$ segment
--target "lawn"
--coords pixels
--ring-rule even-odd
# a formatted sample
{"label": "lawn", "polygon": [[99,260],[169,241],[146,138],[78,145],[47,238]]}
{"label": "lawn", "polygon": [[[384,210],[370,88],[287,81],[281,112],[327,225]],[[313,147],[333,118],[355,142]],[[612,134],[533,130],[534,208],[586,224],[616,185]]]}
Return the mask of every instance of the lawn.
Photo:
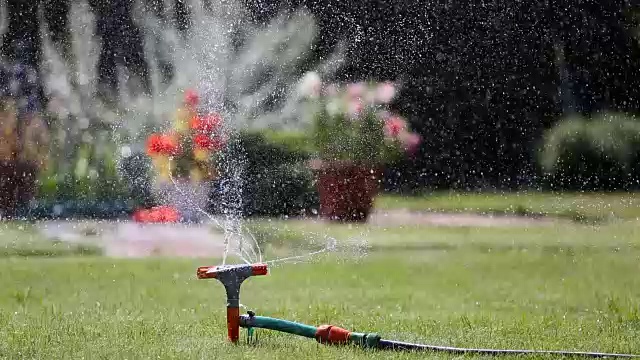
{"label": "lawn", "polygon": [[378,197],[376,207],[383,209],[394,209],[398,208],[419,211],[439,211],[529,215],[537,215],[561,217],[579,220],[607,220],[613,218],[632,219],[636,220],[640,219],[640,193],[573,193],[521,192],[496,193],[486,192],[479,193],[437,192],[429,195],[409,197],[404,197],[389,195]]}
{"label": "lawn", "polygon": [[[320,248],[322,241],[310,242],[327,237],[338,238],[338,251],[305,263],[273,266],[270,276],[247,280],[240,302],[260,315],[279,317],[314,325],[329,323],[356,331],[376,331],[385,338],[443,345],[494,348],[529,348],[640,353],[640,276],[640,228],[636,222],[620,222],[603,226],[566,225],[520,228],[446,228],[424,227],[380,228],[361,226],[329,226],[318,223],[259,221],[252,225],[271,258],[284,248]],[[373,352],[351,347],[328,347],[295,336],[258,330],[259,344],[235,346],[226,343],[224,290],[215,280],[195,280],[194,271],[198,265],[215,264],[217,260],[118,260],[95,256],[74,256],[62,253],[49,256],[11,256],[5,254],[0,259],[0,358],[85,358],[336,359],[422,359],[426,354]]]}
{"label": "lawn", "polygon": [[52,257],[78,255],[97,255],[101,252],[98,247],[83,243],[75,244],[66,243],[61,241],[52,241],[45,239],[36,232],[32,224],[25,222],[16,222],[10,223],[4,222],[0,222],[0,258],[4,258],[18,256],[34,256]]}

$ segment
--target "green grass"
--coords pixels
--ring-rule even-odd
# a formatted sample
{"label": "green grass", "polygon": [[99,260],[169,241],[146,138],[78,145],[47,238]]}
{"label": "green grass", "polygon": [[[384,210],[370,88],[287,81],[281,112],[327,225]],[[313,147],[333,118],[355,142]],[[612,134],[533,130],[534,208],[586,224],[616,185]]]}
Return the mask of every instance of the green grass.
{"label": "green grass", "polygon": [[640,220],[640,193],[563,193],[559,194],[536,192],[504,193],[454,193],[441,192],[429,195],[410,197],[404,197],[389,195],[380,196],[376,202],[376,207],[383,209],[406,209],[418,211],[438,211],[507,214],[528,215],[540,215],[570,218],[578,220],[606,220],[612,218]]}
{"label": "green grass", "polygon": [[[377,331],[386,338],[444,345],[495,348],[521,348],[587,350],[640,353],[640,245],[640,226],[629,222],[598,226],[567,225],[543,227],[493,229],[459,228],[379,228],[359,226],[332,226],[295,222],[260,222],[253,224],[263,243],[297,247],[318,247],[300,232],[337,237],[343,251],[347,240],[366,239],[369,246],[367,257],[350,258],[347,254],[331,254],[303,264],[285,264],[273,268],[270,276],[248,280],[243,286],[241,302],[261,315],[278,317],[315,325],[329,323],[356,331]],[[119,260],[97,257],[20,258],[6,257],[0,260],[0,358],[89,358],[274,359],[418,359],[430,356],[425,354],[372,352],[350,347],[329,347],[289,335],[258,330],[259,344],[234,346],[225,342],[224,291],[218,282],[193,279],[195,267],[215,260]]]}
{"label": "green grass", "polygon": [[0,222],[0,258],[20,256],[47,257],[53,257],[79,255],[98,255],[101,251],[99,247],[86,244],[73,244],[65,242],[46,239],[39,235],[32,225],[28,223],[16,223]]}

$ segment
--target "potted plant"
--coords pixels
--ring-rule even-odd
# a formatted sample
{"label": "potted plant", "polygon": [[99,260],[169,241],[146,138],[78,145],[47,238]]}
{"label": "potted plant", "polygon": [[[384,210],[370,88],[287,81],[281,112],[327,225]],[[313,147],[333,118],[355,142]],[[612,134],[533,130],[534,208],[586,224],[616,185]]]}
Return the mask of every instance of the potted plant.
{"label": "potted plant", "polygon": [[316,155],[311,164],[317,175],[317,184],[320,200],[320,215],[332,220],[361,222],[366,220],[373,205],[373,201],[378,191],[385,165],[401,156],[414,153],[420,142],[420,137],[410,129],[406,120],[390,111],[389,105],[396,92],[394,84],[387,82],[381,83],[323,84],[316,73],[308,73],[302,80],[300,89],[308,107],[307,111],[312,116],[313,134]]}
{"label": "potted plant", "polygon": [[[198,220],[200,211],[205,208],[209,197],[210,182],[218,177],[216,165],[216,159],[226,142],[226,138],[222,132],[222,117],[216,113],[204,113],[198,110],[198,96],[195,92],[188,90],[185,95],[183,108],[178,109],[171,127],[165,132],[152,134],[148,137],[146,147],[147,154],[151,157],[153,168],[155,172],[155,188],[158,199],[166,205],[174,207],[180,215],[181,220]],[[145,218],[144,213],[139,217]]]}
{"label": "potted plant", "polygon": [[20,209],[27,206],[34,196],[36,189],[36,179],[39,171],[45,166],[48,153],[47,145],[49,138],[48,127],[40,115],[34,111],[32,104],[33,99],[29,98],[26,106],[19,106],[12,97],[3,97],[0,101],[0,138],[0,178],[0,216],[12,216]]}

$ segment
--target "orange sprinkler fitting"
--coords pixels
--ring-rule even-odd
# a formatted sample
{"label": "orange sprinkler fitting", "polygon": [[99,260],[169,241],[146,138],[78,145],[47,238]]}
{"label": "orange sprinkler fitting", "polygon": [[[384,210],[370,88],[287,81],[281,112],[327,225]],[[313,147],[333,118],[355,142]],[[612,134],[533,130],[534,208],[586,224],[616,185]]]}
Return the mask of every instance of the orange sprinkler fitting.
{"label": "orange sprinkler fitting", "polygon": [[239,339],[239,323],[240,313],[238,307],[227,307],[227,320],[228,338],[231,342],[236,343]]}
{"label": "orange sprinkler fitting", "polygon": [[228,337],[231,342],[236,343],[239,339],[239,323],[240,319],[239,308],[240,304],[239,299],[240,288],[243,281],[252,276],[268,275],[268,266],[265,264],[244,264],[242,265],[233,265],[205,266],[199,267],[196,272],[199,279],[217,279],[224,285],[227,297],[227,319]]}
{"label": "orange sprinkler fitting", "polygon": [[349,342],[350,338],[351,332],[345,329],[336,326],[330,325],[321,325],[317,330],[315,336],[316,340],[321,343],[326,344],[343,344]]}

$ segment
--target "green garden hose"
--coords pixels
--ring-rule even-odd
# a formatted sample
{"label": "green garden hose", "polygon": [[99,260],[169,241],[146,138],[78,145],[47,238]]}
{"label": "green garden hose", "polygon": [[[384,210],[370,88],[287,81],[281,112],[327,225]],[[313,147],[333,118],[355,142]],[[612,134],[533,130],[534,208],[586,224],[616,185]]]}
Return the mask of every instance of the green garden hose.
{"label": "green garden hose", "polygon": [[252,311],[247,314],[240,316],[239,326],[250,330],[254,328],[259,328],[273,330],[315,339],[319,342],[327,344],[354,344],[364,348],[423,351],[436,351],[460,354],[495,355],[545,355],[578,356],[594,358],[605,358],[609,357],[622,358],[640,358],[640,355],[588,352],[555,351],[535,350],[482,349],[461,348],[409,343],[382,339],[377,333],[355,333],[335,326],[327,325],[316,327],[280,319],[260,316],[256,316]]}
{"label": "green garden hose", "polygon": [[249,315],[243,315],[240,319],[240,326],[247,328],[260,328],[278,331],[314,339],[316,336],[317,328],[313,326],[298,323],[275,318],[251,315],[254,313],[249,312]]}

